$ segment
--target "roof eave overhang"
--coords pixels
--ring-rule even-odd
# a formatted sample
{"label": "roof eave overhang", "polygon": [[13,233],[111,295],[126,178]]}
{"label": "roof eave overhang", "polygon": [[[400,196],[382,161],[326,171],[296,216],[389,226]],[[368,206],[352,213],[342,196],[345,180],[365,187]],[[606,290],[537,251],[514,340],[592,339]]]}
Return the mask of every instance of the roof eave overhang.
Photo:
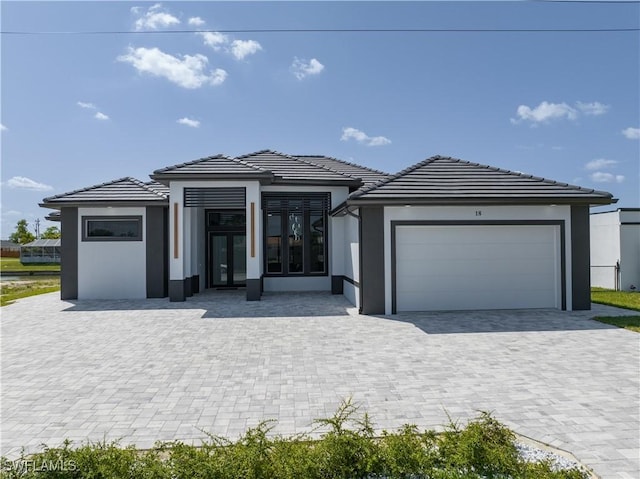
{"label": "roof eave overhang", "polygon": [[586,198],[570,197],[526,198],[528,197],[514,198],[503,197],[489,198],[403,198],[389,198],[385,199],[379,198],[358,198],[348,199],[345,206],[438,206],[467,205],[471,206],[482,205],[607,205],[616,203],[619,199],[608,197],[590,197]]}
{"label": "roof eave overhang", "polygon": [[107,207],[125,207],[168,206],[169,202],[168,199],[161,199],[157,200],[143,200],[115,201],[55,201],[55,200],[39,203],[40,207],[59,210],[66,207],[99,207],[103,208]]}
{"label": "roof eave overhang", "polygon": [[262,184],[269,184],[274,181],[274,176],[270,173],[258,173],[236,174],[213,174],[191,173],[155,173],[149,176],[151,179],[167,186],[169,186],[171,181],[254,181],[258,181]]}

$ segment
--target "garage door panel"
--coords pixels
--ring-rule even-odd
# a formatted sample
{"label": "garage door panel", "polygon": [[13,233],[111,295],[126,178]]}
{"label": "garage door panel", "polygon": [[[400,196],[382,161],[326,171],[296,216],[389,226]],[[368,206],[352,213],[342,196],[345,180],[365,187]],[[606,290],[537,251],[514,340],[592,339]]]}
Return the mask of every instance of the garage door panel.
{"label": "garage door panel", "polygon": [[540,284],[539,275],[529,274],[522,274],[515,280],[507,275],[495,277],[490,274],[478,275],[471,275],[465,272],[456,274],[450,273],[434,276],[418,275],[403,275],[402,279],[397,281],[397,287],[403,291],[425,291],[425,285],[429,285],[429,290],[440,291],[458,291],[462,290],[469,291],[474,290],[483,292],[486,294],[494,294],[495,290],[499,289],[505,292],[509,292],[518,291],[522,289],[529,291],[534,289],[538,290],[545,289],[554,290],[555,284],[551,282]]}
{"label": "garage door panel", "polygon": [[396,309],[400,311],[539,308],[560,307],[559,226],[551,225],[525,226],[521,225],[475,226],[398,226],[396,232],[396,254],[395,273]]}
{"label": "garage door panel", "polygon": [[[477,272],[472,276],[476,278],[485,277],[495,280],[506,276],[511,282],[514,271],[518,271],[519,276],[523,277],[528,275],[538,276],[544,274],[555,266],[555,261],[549,258],[521,259],[506,261],[499,259],[457,259],[453,260],[441,259],[442,256],[437,259],[424,258],[419,261],[397,261],[397,270],[403,273],[397,276],[420,278],[427,277],[435,279],[442,278],[451,275],[469,276],[471,270]],[[424,265],[427,259],[429,264]]]}
{"label": "garage door panel", "polygon": [[[464,293],[447,291],[440,291],[427,294],[420,292],[409,293],[404,300],[406,305],[402,311],[425,311],[424,304],[426,301],[430,306],[429,310],[435,311],[444,310],[471,310],[504,309],[530,309],[549,308],[548,303],[538,294],[531,295],[529,292],[519,291],[515,291],[509,296],[509,300],[496,309],[494,299],[478,291],[468,291]],[[474,307],[466,307],[463,305],[473,303]]]}

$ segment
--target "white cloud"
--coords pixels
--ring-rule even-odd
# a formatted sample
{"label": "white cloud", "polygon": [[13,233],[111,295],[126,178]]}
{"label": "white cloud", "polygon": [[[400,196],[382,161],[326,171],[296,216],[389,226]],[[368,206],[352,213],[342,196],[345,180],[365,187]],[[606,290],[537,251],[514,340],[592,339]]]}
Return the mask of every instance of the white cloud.
{"label": "white cloud", "polygon": [[357,129],[350,127],[345,127],[342,134],[341,141],[347,141],[351,139],[356,141],[361,144],[368,146],[380,146],[389,144],[392,142],[387,138],[382,136],[372,137],[369,136],[365,133]]}
{"label": "white cloud", "polygon": [[586,115],[590,115],[595,116],[601,115],[605,113],[610,109],[610,105],[606,105],[599,102],[584,103],[579,101],[575,103],[580,111]]}
{"label": "white cloud", "polygon": [[109,116],[101,112],[96,112],[96,113],[94,116],[95,119],[100,120],[109,120]]}
{"label": "white cloud", "polygon": [[177,119],[177,123],[191,127],[196,128],[200,127],[200,121],[191,119],[187,117],[185,117],[178,120]]}
{"label": "white cloud", "polygon": [[525,121],[530,121],[533,126],[543,123],[547,123],[553,120],[561,119],[576,120],[580,115],[593,116],[597,116],[605,114],[611,107],[596,101],[588,103],[577,101],[574,108],[565,102],[559,103],[551,103],[543,100],[537,107],[530,107],[526,105],[520,105],[517,109],[517,118],[511,118],[511,123],[516,124]]}
{"label": "white cloud", "polygon": [[589,162],[584,166],[588,170],[594,170],[605,169],[617,164],[617,160],[601,159],[595,159]]}
{"label": "white cloud", "polygon": [[188,24],[194,26],[201,26],[205,24],[206,23],[202,18],[198,17],[192,17],[188,19]]}
{"label": "white cloud", "polygon": [[614,175],[610,173],[597,171],[591,174],[590,177],[592,181],[600,183],[614,183],[612,182],[622,183],[625,179],[624,175]]}
{"label": "white cloud", "polygon": [[52,186],[37,182],[29,178],[20,176],[14,176],[7,181],[7,185],[11,188],[18,189],[24,189],[36,191],[49,191],[53,189]]}
{"label": "white cloud", "polygon": [[544,101],[534,108],[524,105],[520,105],[517,109],[518,119],[511,119],[511,123],[518,123],[526,120],[530,121],[534,124],[541,123],[545,123],[553,119],[557,119],[565,117],[570,120],[575,120],[577,117],[577,111],[565,103],[551,103]]}
{"label": "white cloud", "polygon": [[228,36],[218,32],[198,32],[197,35],[200,35],[204,40],[204,44],[212,48],[217,51],[224,47],[229,41]]}
{"label": "white cloud", "polygon": [[204,41],[204,44],[217,51],[223,51],[226,53],[230,53],[238,60],[243,60],[246,56],[254,54],[263,49],[259,42],[252,40],[233,40],[227,35],[217,32],[197,32],[196,34],[202,37]]}
{"label": "white cloud", "polygon": [[79,107],[87,109],[91,109],[95,110],[96,108],[96,106],[92,103],[78,101],[77,104]]}
{"label": "white cloud", "polygon": [[[180,24],[180,20],[176,17],[172,15],[159,3],[153,5],[139,18],[135,21],[135,29],[139,31],[142,30],[156,30],[174,25]],[[142,12],[140,7],[135,7],[131,9],[132,13],[138,15]]]}
{"label": "white cloud", "polygon": [[5,126],[6,125],[0,123],[0,131],[5,131],[9,129]]}
{"label": "white cloud", "polygon": [[635,139],[640,139],[640,128],[636,128],[630,127],[622,131],[622,133],[626,138],[634,140]]}
{"label": "white cloud", "polygon": [[227,72],[220,68],[206,72],[208,61],[206,56],[200,54],[192,55],[184,55],[182,59],[163,52],[157,48],[135,48],[129,47],[127,53],[118,57],[118,61],[129,63],[140,72],[144,72],[164,78],[184,88],[195,89],[207,85],[216,86],[222,84],[227,77]]}
{"label": "white cloud", "polygon": [[251,40],[234,40],[231,45],[231,52],[237,60],[242,60],[247,56],[255,53],[262,50],[262,46],[257,41]]}
{"label": "white cloud", "polygon": [[324,70],[324,65],[320,63],[317,59],[313,58],[307,62],[303,59],[295,57],[293,63],[290,68],[292,72],[297,79],[301,80],[310,75],[316,75],[320,73]]}

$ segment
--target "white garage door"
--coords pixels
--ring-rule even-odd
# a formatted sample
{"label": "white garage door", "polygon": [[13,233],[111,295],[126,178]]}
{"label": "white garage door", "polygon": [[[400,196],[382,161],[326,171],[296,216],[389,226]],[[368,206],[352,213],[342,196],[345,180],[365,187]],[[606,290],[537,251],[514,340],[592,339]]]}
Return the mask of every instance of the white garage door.
{"label": "white garage door", "polygon": [[396,231],[396,311],[403,311],[545,308],[561,308],[560,237],[559,225],[512,225],[410,226],[398,225]]}

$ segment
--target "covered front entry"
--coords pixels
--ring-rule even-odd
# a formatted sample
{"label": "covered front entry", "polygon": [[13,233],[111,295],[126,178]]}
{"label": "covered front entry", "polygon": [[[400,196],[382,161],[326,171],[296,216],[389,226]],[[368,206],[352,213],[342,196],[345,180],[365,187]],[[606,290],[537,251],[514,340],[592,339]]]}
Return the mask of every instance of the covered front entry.
{"label": "covered front entry", "polygon": [[562,229],[560,225],[551,224],[448,224],[396,224],[394,230],[394,304],[396,311],[474,310],[486,309],[564,308],[562,261]]}
{"label": "covered front entry", "polygon": [[234,288],[246,286],[247,273],[246,254],[246,215],[244,210],[206,210],[206,219],[207,251],[206,258],[206,288]]}

